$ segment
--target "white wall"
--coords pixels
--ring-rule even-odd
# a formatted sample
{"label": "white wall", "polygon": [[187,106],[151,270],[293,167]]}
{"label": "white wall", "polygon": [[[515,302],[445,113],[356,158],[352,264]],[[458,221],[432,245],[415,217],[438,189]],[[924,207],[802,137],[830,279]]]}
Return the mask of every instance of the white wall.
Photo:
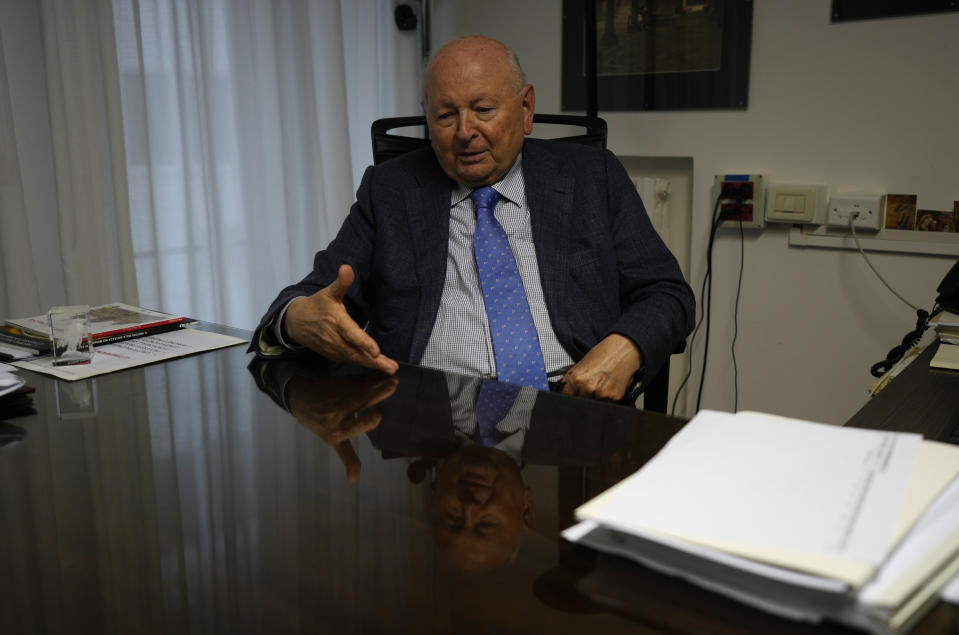
{"label": "white wall", "polygon": [[[698,295],[703,273],[714,173],[760,173],[777,183],[822,183],[839,192],[917,193],[922,207],[948,210],[959,197],[959,119],[956,115],[959,91],[959,13],[836,24],[829,24],[830,0],[763,0],[755,3],[749,105],[746,111],[718,111],[601,113],[611,126],[610,149],[621,155],[687,157],[694,158],[692,284]],[[747,237],[737,350],[739,366],[739,407],[841,424],[868,400],[869,370],[915,323],[915,315],[884,288],[855,251],[788,247],[786,228],[773,226]],[[560,112],[561,1],[488,0],[483,3],[434,0],[433,46],[460,35],[480,33],[499,38],[515,48],[537,92],[539,112]],[[714,253],[713,328],[703,407],[731,410],[733,406],[732,362],[729,354],[739,250],[738,232],[722,235]],[[956,257],[874,253],[873,262],[912,303],[929,309],[938,283]],[[702,355],[701,339],[694,354]]]}

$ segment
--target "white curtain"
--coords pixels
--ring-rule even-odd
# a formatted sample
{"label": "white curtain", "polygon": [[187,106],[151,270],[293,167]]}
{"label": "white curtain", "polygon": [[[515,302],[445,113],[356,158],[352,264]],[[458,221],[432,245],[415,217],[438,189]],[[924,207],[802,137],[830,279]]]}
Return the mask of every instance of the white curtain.
{"label": "white curtain", "polygon": [[44,311],[51,305],[69,303],[97,304],[117,300],[137,303],[130,234],[113,28],[110,0],[71,1],[63,0],[3,0],[0,4],[0,238],[2,272],[0,284],[0,317],[22,317]]}
{"label": "white curtain", "polygon": [[368,125],[373,118],[397,114],[392,79],[396,62],[391,0],[43,0],[0,0],[0,313],[0,318],[36,314],[54,304],[123,301],[250,329],[277,291],[309,271],[314,251],[329,242],[349,208],[362,168],[370,162]]}
{"label": "white curtain", "polygon": [[[353,153],[362,156],[362,145],[351,153],[349,130],[351,114],[368,124],[381,108],[377,100],[367,100],[355,113],[348,103],[347,77],[377,78],[383,74],[375,63],[387,54],[372,56],[363,69],[348,68],[343,46],[387,50],[391,38],[377,36],[376,26],[391,15],[389,1],[356,3],[333,1],[264,2],[257,0],[114,0],[135,260],[141,304],[250,329],[278,290],[308,272],[314,252],[334,236],[353,199]],[[355,20],[359,11],[366,11],[366,41],[344,40],[343,14]]]}
{"label": "white curtain", "polygon": [[393,19],[393,0],[341,0],[343,44],[347,79],[346,94],[349,112],[349,128],[354,188],[358,187],[364,171],[373,162],[370,141],[370,124],[377,118],[420,114],[419,49],[417,32],[399,33]]}

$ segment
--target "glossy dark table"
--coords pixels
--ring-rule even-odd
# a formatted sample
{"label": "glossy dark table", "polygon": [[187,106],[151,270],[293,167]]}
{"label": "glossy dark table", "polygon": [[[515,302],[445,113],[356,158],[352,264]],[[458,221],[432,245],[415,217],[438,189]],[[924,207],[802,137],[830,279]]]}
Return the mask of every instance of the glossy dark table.
{"label": "glossy dark table", "polygon": [[[454,433],[447,378],[438,372],[403,365],[395,381],[349,371],[331,376],[315,362],[254,364],[240,346],[70,384],[27,372],[37,414],[8,421],[27,432],[24,440],[0,448],[0,633],[17,633],[638,633],[665,632],[738,633],[846,632],[830,625],[815,627],[777,619],[675,579],[562,542],[558,532],[573,523],[573,509],[642,465],[684,424],[680,419],[548,393],[537,394],[515,472],[535,514],[504,565],[481,571],[464,571],[454,549],[438,542],[445,516],[437,502],[444,472],[465,445]],[[943,605],[924,622],[923,633],[955,630],[956,612]]]}
{"label": "glossy dark table", "polygon": [[846,426],[919,433],[929,440],[959,443],[959,371],[945,369],[931,368],[929,363],[939,346],[937,341],[928,346],[896,377],[849,420]]}

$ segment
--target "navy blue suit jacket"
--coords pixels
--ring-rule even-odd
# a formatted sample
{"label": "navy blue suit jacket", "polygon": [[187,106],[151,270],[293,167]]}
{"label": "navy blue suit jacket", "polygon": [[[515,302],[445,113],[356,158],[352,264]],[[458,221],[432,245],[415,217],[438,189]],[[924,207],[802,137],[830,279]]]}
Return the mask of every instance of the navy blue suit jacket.
{"label": "navy blue suit jacket", "polygon": [[[694,322],[694,298],[676,262],[651,225],[638,193],[618,160],[610,152],[566,142],[525,139],[522,162],[532,233],[546,305],[558,340],[574,360],[580,360],[590,348],[612,332],[632,338],[642,352],[647,377],[652,377],[672,352],[681,350]],[[261,331],[292,297],[311,294],[333,282],[342,263],[351,264],[357,277],[345,300],[351,316],[366,329],[388,358],[418,364],[428,342],[441,300],[447,263],[451,182],[428,147],[367,169],[347,219],[327,249],[316,253],[313,271],[300,282],[281,291],[259,325],[250,350],[256,350]]]}

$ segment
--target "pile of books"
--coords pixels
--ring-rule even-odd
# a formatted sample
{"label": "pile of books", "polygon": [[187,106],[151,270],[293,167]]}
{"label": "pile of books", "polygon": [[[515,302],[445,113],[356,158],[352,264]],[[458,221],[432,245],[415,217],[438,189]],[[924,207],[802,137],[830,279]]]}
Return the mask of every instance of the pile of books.
{"label": "pile of books", "polygon": [[959,315],[947,311],[943,311],[931,320],[938,338],[941,342],[939,348],[930,363],[931,367],[959,370]]}
{"label": "pile of books", "polygon": [[563,532],[568,540],[632,560],[780,616],[811,622],[831,621],[876,633],[904,633],[938,600],[940,591],[959,571],[959,447],[924,440],[919,435],[838,427],[756,413],[733,414],[705,411],[698,414],[641,470],[576,510],[580,523]]}
{"label": "pile of books", "polygon": [[[186,317],[172,315],[121,303],[114,303],[90,308],[90,333],[95,347],[125,340],[163,333],[181,328],[189,321]],[[5,324],[0,325],[0,358],[8,361],[29,359],[50,354],[50,343],[47,316],[42,315],[33,317],[7,320]]]}
{"label": "pile of books", "polygon": [[943,311],[937,315],[930,321],[934,326],[937,337],[941,342],[950,344],[959,345],[959,315],[947,311]]}

